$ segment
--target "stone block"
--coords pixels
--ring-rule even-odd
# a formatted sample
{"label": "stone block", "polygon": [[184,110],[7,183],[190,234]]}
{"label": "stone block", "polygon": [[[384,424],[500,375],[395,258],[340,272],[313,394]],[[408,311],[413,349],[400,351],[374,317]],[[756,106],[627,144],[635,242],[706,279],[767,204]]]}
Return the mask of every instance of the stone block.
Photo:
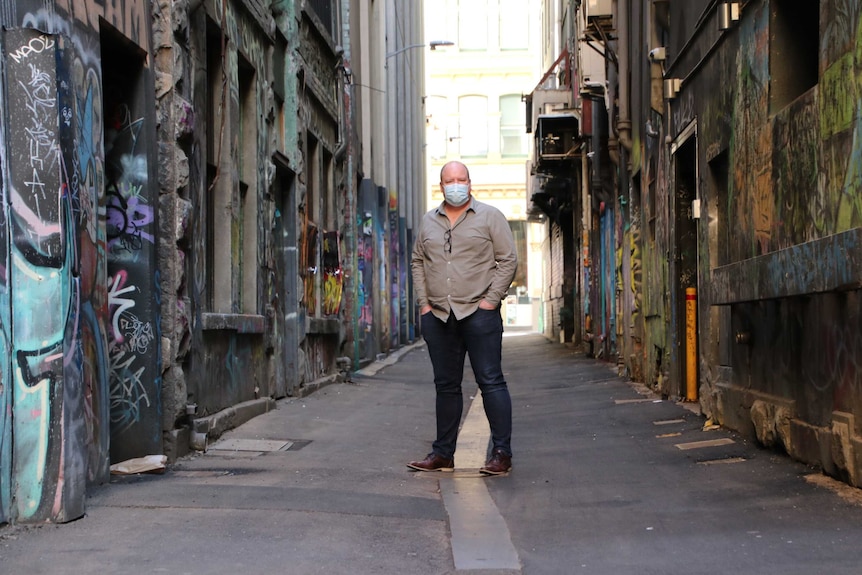
{"label": "stone block", "polygon": [[789,453],[792,448],[791,443],[790,424],[793,414],[786,401],[770,401],[763,399],[755,399],[752,403],[750,410],[750,415],[757,439],[765,447],[773,448],[780,447]]}
{"label": "stone block", "polygon": [[835,467],[840,472],[840,477],[852,485],[858,486],[860,478],[855,446],[858,442],[858,438],[854,437],[854,414],[836,411],[832,413],[831,440],[831,457]]}

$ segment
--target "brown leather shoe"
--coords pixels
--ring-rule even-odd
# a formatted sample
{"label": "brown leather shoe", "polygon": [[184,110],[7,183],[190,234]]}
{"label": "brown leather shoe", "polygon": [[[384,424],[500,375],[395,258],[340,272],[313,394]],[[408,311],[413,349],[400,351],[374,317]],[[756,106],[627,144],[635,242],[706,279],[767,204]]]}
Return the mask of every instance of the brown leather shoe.
{"label": "brown leather shoe", "polygon": [[451,458],[445,458],[434,453],[430,453],[423,461],[414,461],[407,464],[407,467],[416,471],[431,471],[450,472],[454,471],[454,460]]}
{"label": "brown leather shoe", "polygon": [[507,455],[500,449],[495,449],[484,467],[480,468],[480,473],[487,475],[502,475],[507,473],[512,469],[511,456]]}

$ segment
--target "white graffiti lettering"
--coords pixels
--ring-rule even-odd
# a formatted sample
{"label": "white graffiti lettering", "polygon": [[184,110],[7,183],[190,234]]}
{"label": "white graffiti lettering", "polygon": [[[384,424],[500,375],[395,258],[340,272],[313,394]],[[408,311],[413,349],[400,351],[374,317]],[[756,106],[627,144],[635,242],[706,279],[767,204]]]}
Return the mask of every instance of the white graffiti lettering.
{"label": "white graffiti lettering", "polygon": [[37,38],[33,38],[28,44],[19,48],[15,51],[10,53],[10,57],[17,63],[32,54],[37,54],[54,47],[55,41],[49,37],[44,35]]}

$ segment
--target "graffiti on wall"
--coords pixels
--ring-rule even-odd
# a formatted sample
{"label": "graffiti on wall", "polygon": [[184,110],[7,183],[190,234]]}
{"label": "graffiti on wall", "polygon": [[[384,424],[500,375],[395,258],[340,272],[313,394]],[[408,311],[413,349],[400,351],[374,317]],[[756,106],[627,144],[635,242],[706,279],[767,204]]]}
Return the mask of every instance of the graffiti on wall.
{"label": "graffiti on wall", "polygon": [[737,74],[736,114],[733,127],[732,155],[736,158],[732,179],[732,191],[729,203],[728,221],[736,222],[737,231],[731,238],[732,244],[730,251],[733,259],[744,259],[763,253],[770,245],[774,216],[774,204],[771,200],[771,131],[753,128],[765,125],[768,118],[768,90],[769,70],[768,49],[769,45],[768,28],[769,17],[768,8],[762,5],[754,9],[753,17],[746,19],[739,28],[740,46]]}
{"label": "graffiti on wall", "polygon": [[107,294],[109,317],[107,332],[109,360],[111,443],[111,458],[118,461],[161,451],[161,391],[159,306],[154,267],[156,256],[156,210],[154,199],[158,192],[151,179],[147,147],[146,121],[143,113],[146,99],[135,90],[143,71],[143,62],[129,54],[122,58],[112,54],[103,57],[104,109],[105,186],[103,199],[107,258]]}
{"label": "graffiti on wall", "polygon": [[57,91],[57,39],[29,30],[8,31],[4,38],[8,53],[17,55],[7,60],[6,112],[21,128],[7,132],[5,144],[9,161],[6,188],[8,195],[8,287],[3,308],[11,308],[10,354],[5,360],[13,366],[11,386],[12,472],[16,516],[23,520],[79,516],[83,508],[83,487],[87,468],[84,427],[66,417],[82,415],[84,397],[78,338],[79,283],[72,280],[71,270],[76,252],[68,172],[61,149],[59,110],[69,101]]}
{"label": "graffiti on wall", "polygon": [[323,235],[323,279],[324,283],[322,309],[324,315],[337,315],[341,306],[343,291],[343,271],[341,266],[340,243],[337,231],[326,231]]}
{"label": "graffiti on wall", "polygon": [[317,284],[318,268],[316,264],[318,260],[318,227],[312,223],[307,223],[300,239],[300,272],[303,278],[304,293],[302,302],[306,309],[309,316],[316,316],[317,302]]}
{"label": "graffiti on wall", "polygon": [[397,204],[397,194],[391,189],[388,215],[389,221],[389,241],[390,267],[391,273],[388,299],[390,306],[390,344],[392,349],[397,348],[399,344],[400,320],[400,297],[401,290],[399,273],[401,269],[400,263],[402,246],[400,241],[399,224],[399,216]]}
{"label": "graffiti on wall", "polygon": [[357,281],[359,318],[360,345],[364,345],[366,349],[360,349],[360,357],[368,357],[369,350],[368,335],[372,333],[374,324],[373,319],[373,251],[374,242],[372,233],[373,227],[371,214],[360,215],[357,251],[357,272],[359,276]]}
{"label": "graffiti on wall", "polygon": [[[6,332],[9,349],[6,365],[17,364],[19,379],[10,400],[15,441],[11,458],[16,488],[18,520],[70,520],[83,513],[84,484],[108,480],[111,406],[108,376],[130,366],[126,356],[114,364],[118,340],[147,357],[144,372],[139,367],[131,373],[146,379],[150,399],[161,385],[156,366],[159,358],[159,322],[154,316],[153,272],[154,212],[147,207],[147,178],[140,179],[143,150],[116,156],[126,162],[122,170],[111,174],[110,205],[106,202],[105,133],[113,127],[106,126],[102,100],[103,48],[85,30],[99,30],[101,17],[145,48],[148,44],[147,3],[131,0],[111,2],[58,2],[49,10],[41,4],[29,13],[25,2],[16,6],[23,28],[4,34],[10,80],[6,87],[11,102],[6,110],[17,126],[3,143],[11,162],[7,181],[10,240],[3,293],[13,317],[2,317],[3,325],[20,325],[20,331]],[[136,284],[134,297],[125,291],[109,318],[108,269],[109,252],[130,258],[122,276],[112,272],[112,289]],[[146,437],[160,450],[160,415],[154,416],[154,433],[135,433],[135,438]],[[131,121],[115,133],[121,139],[140,125]],[[105,220],[110,217],[113,233],[109,247],[105,229]],[[9,470],[8,450],[1,450],[0,465]],[[16,130],[22,118],[27,118],[28,129]],[[141,269],[151,280],[142,282]],[[28,320],[13,321],[16,314]]]}

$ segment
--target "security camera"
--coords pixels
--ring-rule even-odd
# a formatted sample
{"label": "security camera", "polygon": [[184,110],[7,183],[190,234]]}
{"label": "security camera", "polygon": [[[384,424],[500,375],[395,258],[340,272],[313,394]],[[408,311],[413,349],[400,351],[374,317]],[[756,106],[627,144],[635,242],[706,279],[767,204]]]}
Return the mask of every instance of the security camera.
{"label": "security camera", "polygon": [[663,62],[666,58],[666,47],[656,47],[649,51],[648,55],[650,62]]}

